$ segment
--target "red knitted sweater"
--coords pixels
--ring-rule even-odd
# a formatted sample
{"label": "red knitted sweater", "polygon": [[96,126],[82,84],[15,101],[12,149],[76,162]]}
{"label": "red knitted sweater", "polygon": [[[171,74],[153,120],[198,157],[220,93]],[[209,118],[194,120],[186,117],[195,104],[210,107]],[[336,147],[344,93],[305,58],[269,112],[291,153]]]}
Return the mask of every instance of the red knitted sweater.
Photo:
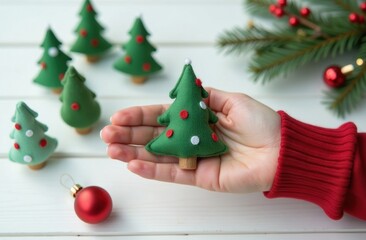
{"label": "red knitted sweater", "polygon": [[291,117],[284,112],[280,110],[281,122],[281,147],[276,175],[272,187],[269,191],[264,193],[267,198],[286,197],[301,199],[312,202],[320,206],[329,217],[333,219],[340,219],[343,215],[343,211],[360,218],[366,221],[366,133],[358,133],[355,124],[351,123],[346,123],[336,129],[324,128],[303,123]]}

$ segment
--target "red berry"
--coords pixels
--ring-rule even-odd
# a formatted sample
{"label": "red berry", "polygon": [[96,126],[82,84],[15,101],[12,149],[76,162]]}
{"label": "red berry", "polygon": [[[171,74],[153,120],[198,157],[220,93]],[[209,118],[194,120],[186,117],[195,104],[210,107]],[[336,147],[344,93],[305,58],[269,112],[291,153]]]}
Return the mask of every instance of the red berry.
{"label": "red berry", "polygon": [[45,139],[41,139],[39,143],[40,147],[43,147],[41,148],[46,147],[47,143],[47,140]]}
{"label": "red berry", "polygon": [[82,37],[86,37],[87,35],[88,34],[86,29],[81,29],[80,32],[79,32]]}
{"label": "red berry", "polygon": [[172,129],[168,129],[166,132],[166,137],[171,138],[173,136],[174,132]]}
{"label": "red berry", "polygon": [[41,69],[46,69],[47,66],[45,62],[42,62],[40,63]]}
{"label": "red berry", "polygon": [[354,13],[350,13],[348,19],[349,17],[349,21],[353,23],[358,23],[359,19],[359,15],[353,12]]}
{"label": "red berry", "polygon": [[99,40],[94,38],[93,40],[92,38],[90,42],[93,47],[98,47],[99,43]]}
{"label": "red berry", "polygon": [[345,76],[342,72],[340,67],[335,65],[332,65],[325,69],[324,73],[323,74],[323,79],[326,84],[330,87],[335,88],[342,87],[340,86],[344,85],[346,77]]}
{"label": "red berry", "polygon": [[149,63],[144,63],[142,67],[144,71],[150,71],[151,69],[151,64]]}
{"label": "red berry", "polygon": [[287,5],[287,0],[277,0],[277,3],[281,6],[283,7]]}
{"label": "red berry", "polygon": [[92,12],[93,10],[93,6],[90,4],[89,3],[86,7],[86,9],[88,12]]}
{"label": "red berry", "polygon": [[183,109],[180,113],[180,117],[183,119],[187,119],[189,115],[188,111],[184,110]]}
{"label": "red berry", "polygon": [[281,18],[285,13],[285,11],[281,8],[278,7],[278,9],[277,7],[274,13],[275,16],[279,18]]}
{"label": "red berry", "polygon": [[14,148],[18,150],[20,149],[20,145],[18,143],[14,143]]}
{"label": "red berry", "polygon": [[360,5],[360,9],[363,11],[366,11],[366,2],[362,2]]}
{"label": "red berry", "polygon": [[17,130],[21,130],[22,128],[20,124],[16,123],[15,126],[16,131]]}
{"label": "red berry", "polygon": [[142,35],[138,35],[137,37],[136,35],[136,42],[138,43],[142,43],[144,41],[144,37]]}
{"label": "red berry", "polygon": [[64,78],[64,73],[60,73],[58,77],[60,81]]}
{"label": "red berry", "polygon": [[299,25],[299,23],[300,23],[298,18],[294,16],[292,16],[291,18],[290,16],[288,23],[289,21],[289,25],[294,27],[295,26]]}
{"label": "red berry", "polygon": [[124,59],[127,64],[130,64],[132,59],[131,58],[130,56],[125,56],[125,58]]}
{"label": "red berry", "polygon": [[305,7],[300,9],[300,14],[305,17],[309,15],[311,12],[309,8]]}
{"label": "red berry", "polygon": [[72,110],[77,111],[80,109],[80,105],[78,103],[74,102],[75,103],[72,103],[70,107],[71,107]]}
{"label": "red berry", "polygon": [[277,9],[277,6],[275,4],[271,4],[269,7],[269,12],[273,14],[274,14],[276,9]]}
{"label": "red berry", "polygon": [[217,142],[219,140],[217,135],[214,133],[212,133],[211,136],[214,142]]}
{"label": "red berry", "polygon": [[198,77],[195,81],[196,86],[201,87],[202,87],[202,82]]}

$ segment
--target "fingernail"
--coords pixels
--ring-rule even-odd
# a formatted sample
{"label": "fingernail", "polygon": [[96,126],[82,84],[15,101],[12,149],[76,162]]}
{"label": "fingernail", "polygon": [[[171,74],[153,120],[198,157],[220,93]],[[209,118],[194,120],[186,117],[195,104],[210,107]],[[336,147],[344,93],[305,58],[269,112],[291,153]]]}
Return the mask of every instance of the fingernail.
{"label": "fingernail", "polygon": [[109,146],[109,144],[106,148],[106,152],[108,155]]}
{"label": "fingernail", "polygon": [[112,123],[112,117],[109,118],[110,123]]}
{"label": "fingernail", "polygon": [[102,135],[102,133],[103,129],[101,130],[100,131],[99,135],[102,140],[103,140]]}

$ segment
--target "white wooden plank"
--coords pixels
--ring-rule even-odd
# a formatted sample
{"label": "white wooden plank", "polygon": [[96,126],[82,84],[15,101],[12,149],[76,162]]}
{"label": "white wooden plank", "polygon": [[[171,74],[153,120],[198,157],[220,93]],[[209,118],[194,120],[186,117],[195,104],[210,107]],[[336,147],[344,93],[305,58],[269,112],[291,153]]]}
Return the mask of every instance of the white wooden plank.
{"label": "white wooden plank", "polygon": [[[172,3],[169,1],[158,2],[152,1],[108,1],[104,2],[94,1],[94,4],[99,14],[98,20],[106,27],[105,37],[116,43],[120,43],[129,39],[128,32],[136,16],[142,14],[148,29],[152,33],[151,42],[184,42],[188,43],[207,42],[213,43],[216,37],[222,30],[245,22],[245,17],[242,6],[238,1],[233,1],[225,2],[221,1],[211,3],[210,1],[190,3],[180,2],[178,8],[176,1]],[[32,1],[27,4],[25,0],[19,3],[15,1],[5,1],[0,4],[0,16],[2,31],[0,38],[0,43],[5,44],[25,43],[30,44],[39,44],[42,40],[47,26],[51,25],[58,37],[65,43],[70,43],[75,40],[73,31],[80,20],[78,14],[82,1],[57,1],[50,3],[47,1]]]}
{"label": "white wooden plank", "polygon": [[[72,54],[73,59],[72,64],[86,77],[88,86],[96,92],[99,97],[158,97],[165,96],[173,88],[181,73],[186,57],[190,58],[197,76],[203,81],[204,86],[210,86],[229,91],[235,91],[244,92],[255,97],[259,96],[294,97],[309,96],[307,97],[323,96],[323,91],[327,89],[322,79],[322,71],[330,64],[338,61],[340,65],[352,62],[352,56],[348,55],[340,59],[327,61],[317,64],[306,66],[289,75],[287,78],[275,79],[267,85],[253,82],[251,74],[247,70],[249,56],[226,56],[218,53],[218,49],[212,46],[200,46],[196,47],[172,45],[159,47],[155,57],[164,67],[163,71],[153,76],[143,86],[137,86],[131,83],[128,76],[113,69],[113,64],[122,54],[118,47],[102,61],[94,65],[87,64],[83,56]],[[35,97],[54,96],[49,91],[33,83],[33,78],[39,73],[39,67],[36,63],[42,54],[42,49],[37,47],[19,47],[0,47],[0,80],[7,82],[0,87],[0,98],[12,98],[20,96],[27,97]]]}
{"label": "white wooden plank", "polygon": [[[133,240],[220,240],[224,239],[229,240],[240,240],[244,239],[259,240],[305,240],[324,239],[341,240],[359,240],[365,238],[366,233],[313,233],[311,234],[239,234],[234,234],[226,235],[228,234],[208,235],[170,235],[148,236],[84,236],[80,237],[72,236],[47,236],[27,237],[27,240],[31,240],[46,239],[55,240],[62,239],[69,240],[80,239],[91,240],[95,239],[100,240],[130,239]],[[22,237],[12,237],[11,239],[17,240],[25,238]]]}
{"label": "white wooden plank", "polygon": [[[93,132],[86,136],[82,136],[75,133],[74,129],[65,124],[61,118],[59,113],[61,105],[57,97],[51,97],[32,99],[23,98],[8,100],[0,100],[0,132],[5,133],[0,140],[0,156],[6,157],[13,140],[6,136],[13,130],[13,124],[10,120],[15,110],[15,105],[19,100],[23,100],[32,108],[39,113],[38,120],[48,125],[49,129],[48,134],[58,139],[59,145],[54,156],[81,156],[85,157],[98,156],[102,157],[106,156],[105,150],[106,146],[99,138],[99,132],[104,126],[109,124],[109,119],[112,114],[120,109],[137,105],[144,105],[166,103],[172,102],[167,96],[159,98],[143,98],[139,99],[133,98],[129,99],[121,98],[100,98],[99,101],[102,107],[102,117],[95,127]],[[366,132],[366,125],[364,120],[366,115],[366,108],[362,108],[356,111],[345,119],[340,119],[336,117],[330,112],[325,110],[324,106],[319,103],[321,99],[317,97],[313,98],[302,97],[294,98],[295,97],[279,98],[263,98],[261,97],[257,99],[276,110],[284,110],[294,117],[305,122],[325,127],[337,127],[346,121],[354,121],[358,127],[359,132]]]}
{"label": "white wooden plank", "polygon": [[[7,236],[12,234],[33,235],[111,235],[139,235],[224,234],[291,233],[314,233],[358,232],[365,233],[365,222],[346,216],[340,221],[329,220],[320,209],[312,204],[301,201],[289,199],[279,199],[273,200],[265,199],[261,193],[243,195],[237,194],[228,194],[211,192],[192,187],[146,180],[132,174],[125,168],[123,163],[102,158],[80,159],[76,158],[52,159],[44,169],[37,171],[33,171],[23,166],[15,165],[4,159],[0,159],[0,167],[1,175],[0,188],[2,192],[0,200],[0,235]],[[111,217],[104,223],[96,225],[85,224],[76,217],[73,208],[73,200],[66,189],[59,184],[59,177],[65,173],[71,174],[76,182],[84,186],[98,185],[104,188],[111,194],[114,206]]]}

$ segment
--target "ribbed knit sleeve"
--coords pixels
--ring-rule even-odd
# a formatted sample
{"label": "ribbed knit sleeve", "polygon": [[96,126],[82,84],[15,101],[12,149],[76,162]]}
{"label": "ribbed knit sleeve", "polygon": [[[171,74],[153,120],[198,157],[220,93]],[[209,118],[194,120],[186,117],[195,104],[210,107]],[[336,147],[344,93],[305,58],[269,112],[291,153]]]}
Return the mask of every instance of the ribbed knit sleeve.
{"label": "ribbed knit sleeve", "polygon": [[267,198],[286,197],[295,198],[305,200],[316,204],[320,206],[331,219],[340,219],[343,215],[343,207],[350,181],[355,150],[357,139],[357,131],[356,126],[352,123],[346,123],[336,129],[324,128],[303,123],[291,117],[282,111],[278,111],[281,118],[281,147],[278,162],[278,166],[275,178],[272,187],[269,191],[264,193]]}

